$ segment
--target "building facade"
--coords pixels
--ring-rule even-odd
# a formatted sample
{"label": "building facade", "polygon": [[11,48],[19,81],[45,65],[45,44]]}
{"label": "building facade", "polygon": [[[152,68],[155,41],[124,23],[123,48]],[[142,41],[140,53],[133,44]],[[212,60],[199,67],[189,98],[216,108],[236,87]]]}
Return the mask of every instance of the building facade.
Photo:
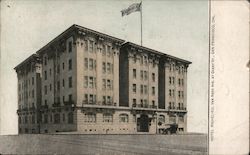
{"label": "building facade", "polygon": [[[19,133],[42,133],[65,132],[73,132],[89,134],[132,134],[141,132],[144,133],[160,133],[170,129],[173,124],[177,126],[175,130],[179,133],[186,131],[186,92],[187,68],[190,62],[144,47],[92,30],[77,25],[73,25],[38,51],[36,57],[39,61],[35,61],[39,69],[39,77],[38,84],[35,88],[39,93],[36,94],[39,101],[35,102],[31,101],[21,100],[18,104],[23,106],[18,108],[18,112],[19,118],[25,112],[24,107],[34,103],[34,114],[39,116],[34,118],[38,128],[30,127],[30,121],[23,124],[19,122]],[[27,80],[26,76],[21,76],[20,71],[27,68],[26,62],[34,62],[29,58],[15,68],[20,82]],[[21,90],[17,94],[21,94],[27,90]]]}

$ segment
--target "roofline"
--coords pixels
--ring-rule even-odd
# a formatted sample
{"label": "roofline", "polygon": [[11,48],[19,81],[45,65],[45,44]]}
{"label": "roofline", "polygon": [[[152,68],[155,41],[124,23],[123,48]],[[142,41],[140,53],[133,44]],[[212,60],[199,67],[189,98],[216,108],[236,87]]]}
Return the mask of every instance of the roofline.
{"label": "roofline", "polygon": [[187,64],[191,64],[192,62],[179,58],[168,54],[166,54],[162,52],[157,51],[150,48],[139,45],[131,42],[126,42],[123,44],[121,45],[124,46],[128,45],[136,47],[142,49],[146,50],[159,55],[163,57],[164,58],[170,58],[175,59],[182,62]]}
{"label": "roofline", "polygon": [[16,70],[23,65],[31,60],[36,57],[38,57],[38,54],[35,53],[33,54],[27,58],[17,65],[14,69]]}
{"label": "roofline", "polygon": [[90,29],[85,27],[83,27],[79,25],[74,24],[60,34],[55,38],[48,43],[36,52],[38,54],[39,54],[45,49],[56,41],[67,33],[71,31],[69,30],[74,30],[74,28],[82,29],[86,31],[88,31],[92,33],[94,33],[98,35],[110,38],[119,42],[122,44],[122,43],[126,41],[106,34]]}

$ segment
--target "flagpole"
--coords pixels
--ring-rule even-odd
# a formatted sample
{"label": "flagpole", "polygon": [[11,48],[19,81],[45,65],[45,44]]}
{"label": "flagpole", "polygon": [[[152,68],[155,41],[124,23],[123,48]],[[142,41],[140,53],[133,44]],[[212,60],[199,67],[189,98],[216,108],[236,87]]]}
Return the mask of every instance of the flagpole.
{"label": "flagpole", "polygon": [[140,8],[141,6],[140,16],[141,28],[141,47],[142,45],[142,2],[141,0],[141,4]]}

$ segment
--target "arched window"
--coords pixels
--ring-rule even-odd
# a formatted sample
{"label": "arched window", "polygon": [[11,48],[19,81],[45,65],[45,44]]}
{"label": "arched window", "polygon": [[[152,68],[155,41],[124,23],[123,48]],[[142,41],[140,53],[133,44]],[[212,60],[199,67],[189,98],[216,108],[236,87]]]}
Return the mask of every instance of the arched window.
{"label": "arched window", "polygon": [[122,122],[128,122],[129,121],[128,117],[129,118],[128,114],[120,114],[119,117],[119,121]]}
{"label": "arched window", "polygon": [[165,116],[163,115],[159,115],[158,122],[165,123]]}
{"label": "arched window", "polygon": [[69,124],[73,124],[73,113],[71,112],[69,113],[68,114],[68,122]]}

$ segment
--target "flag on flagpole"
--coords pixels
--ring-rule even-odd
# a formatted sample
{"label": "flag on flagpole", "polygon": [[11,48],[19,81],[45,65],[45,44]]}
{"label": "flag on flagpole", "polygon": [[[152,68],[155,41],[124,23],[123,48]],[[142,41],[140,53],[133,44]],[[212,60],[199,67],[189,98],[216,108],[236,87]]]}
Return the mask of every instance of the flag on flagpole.
{"label": "flag on flagpole", "polygon": [[126,15],[130,15],[129,14],[137,11],[141,11],[141,3],[135,3],[131,5],[126,9],[124,9],[120,12],[122,13],[122,17]]}

